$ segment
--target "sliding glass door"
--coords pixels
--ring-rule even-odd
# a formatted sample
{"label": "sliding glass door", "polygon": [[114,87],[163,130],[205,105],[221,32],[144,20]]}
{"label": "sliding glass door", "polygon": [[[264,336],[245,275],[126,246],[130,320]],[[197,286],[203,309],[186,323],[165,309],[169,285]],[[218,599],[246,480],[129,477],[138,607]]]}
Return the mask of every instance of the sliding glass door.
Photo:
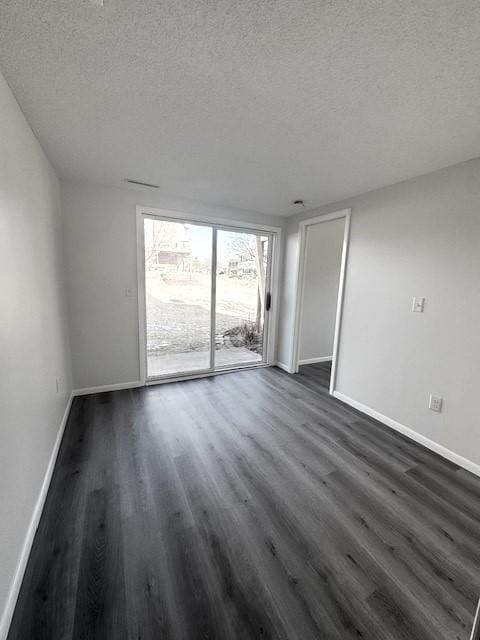
{"label": "sliding glass door", "polygon": [[219,230],[217,236],[216,300],[215,309],[216,340],[215,361],[217,368],[228,368],[237,364],[261,363],[264,359],[265,310],[267,290],[266,286],[268,270],[268,249],[269,237],[246,232]]}
{"label": "sliding glass door", "polygon": [[270,285],[271,273],[272,234],[258,231],[230,228],[155,217],[144,217],[144,242],[146,366],[148,379],[171,378],[266,363],[268,324],[271,299]]}
{"label": "sliding glass door", "polygon": [[144,223],[145,257],[145,284],[147,373],[149,378],[179,374],[184,371],[195,372],[210,369],[211,335],[211,302],[212,246],[213,230],[209,227],[172,221],[146,218]]}

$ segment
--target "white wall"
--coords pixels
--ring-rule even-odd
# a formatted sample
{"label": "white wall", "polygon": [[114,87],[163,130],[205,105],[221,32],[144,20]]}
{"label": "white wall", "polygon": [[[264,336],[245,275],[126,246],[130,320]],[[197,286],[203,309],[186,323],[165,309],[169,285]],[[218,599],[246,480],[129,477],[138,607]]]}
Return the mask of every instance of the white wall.
{"label": "white wall", "polygon": [[[0,73],[0,370],[1,374],[0,393],[0,613],[3,617],[0,626],[0,638],[4,637],[9,621],[15,594],[11,590],[24,543],[71,391],[70,363],[68,354],[63,276],[58,181],[3,78]],[[56,377],[61,380],[62,390],[56,394]]]}
{"label": "white wall", "polygon": [[304,292],[301,313],[300,348],[299,353],[300,361],[332,356],[334,338],[337,303],[345,223],[345,219],[339,219],[308,226],[306,230],[306,253],[304,275]]}
{"label": "white wall", "polygon": [[[480,159],[462,164],[310,212],[310,216],[352,207],[352,221],[350,247],[346,278],[344,313],[338,364],[337,391],[412,429],[422,436],[475,463],[480,465],[480,435],[476,399],[480,382]],[[293,291],[284,292],[278,359],[288,364],[290,356],[293,315]],[[294,262],[298,244],[298,222],[304,215],[290,222],[287,232],[285,265]],[[427,410],[428,392],[444,396],[444,410],[440,415]],[[410,312],[414,295],[426,297],[425,314]],[[284,282],[289,290],[293,279],[289,273]]]}
{"label": "white wall", "polygon": [[[65,235],[69,304],[70,332],[74,388],[83,388],[139,381],[139,366],[137,285],[136,242],[136,205],[170,209],[194,214],[275,226],[283,226],[285,219],[243,211],[203,205],[191,201],[167,199],[157,192],[132,188],[114,188],[85,183],[66,181],[62,183],[62,206],[65,219]],[[125,297],[125,289],[132,289],[132,297]]]}

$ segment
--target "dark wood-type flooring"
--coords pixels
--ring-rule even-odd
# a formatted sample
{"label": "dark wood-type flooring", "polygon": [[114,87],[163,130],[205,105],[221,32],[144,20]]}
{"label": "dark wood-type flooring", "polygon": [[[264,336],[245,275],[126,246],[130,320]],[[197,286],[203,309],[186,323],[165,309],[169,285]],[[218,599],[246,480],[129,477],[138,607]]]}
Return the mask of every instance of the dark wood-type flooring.
{"label": "dark wood-type flooring", "polygon": [[294,377],[274,368],[252,370],[193,381],[79,397],[74,401],[41,523],[34,544],[8,640],[153,640],[168,639],[411,640],[468,640],[480,586],[480,479],[327,395],[328,365],[309,365]]}

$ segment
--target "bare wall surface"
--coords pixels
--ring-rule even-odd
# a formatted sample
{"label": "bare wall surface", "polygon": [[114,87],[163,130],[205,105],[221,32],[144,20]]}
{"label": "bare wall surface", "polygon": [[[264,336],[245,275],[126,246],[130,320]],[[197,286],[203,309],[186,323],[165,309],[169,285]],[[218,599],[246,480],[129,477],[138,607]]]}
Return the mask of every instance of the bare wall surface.
{"label": "bare wall surface", "polygon": [[[2,293],[0,301],[0,368],[1,374],[0,397],[0,616],[4,611],[17,566],[71,390],[70,367],[63,277],[59,188],[57,179],[4,80],[0,74],[0,289]],[[56,391],[56,378],[60,380],[60,392]],[[0,637],[8,621],[5,616]]]}
{"label": "bare wall surface", "polygon": [[[137,381],[140,376],[139,368],[136,235],[136,205],[184,211],[187,218],[190,214],[272,226],[284,226],[285,219],[234,209],[208,206],[187,200],[167,199],[157,192],[143,189],[111,188],[88,183],[62,181],[62,204],[65,221],[65,234],[69,303],[70,332],[74,388],[82,388]],[[132,295],[125,295],[128,289]]]}
{"label": "bare wall surface", "polygon": [[[480,380],[480,334],[478,327],[480,306],[480,160],[474,160],[326,207],[294,219],[287,228],[285,265],[291,264],[298,249],[298,220],[351,206],[352,216],[350,248],[346,278],[344,314],[338,364],[337,391],[408,427],[455,453],[480,464],[480,435],[476,402]],[[288,363],[291,353],[291,336],[293,317],[292,277],[285,279],[278,359]],[[427,408],[429,392],[444,397],[443,413],[434,413]],[[426,297],[424,314],[411,312],[412,296]]]}
{"label": "bare wall surface", "polygon": [[338,292],[340,276],[345,219],[339,219],[308,226],[306,232],[306,259],[305,263],[303,301],[301,312],[300,351],[300,360],[332,356],[333,348]]}

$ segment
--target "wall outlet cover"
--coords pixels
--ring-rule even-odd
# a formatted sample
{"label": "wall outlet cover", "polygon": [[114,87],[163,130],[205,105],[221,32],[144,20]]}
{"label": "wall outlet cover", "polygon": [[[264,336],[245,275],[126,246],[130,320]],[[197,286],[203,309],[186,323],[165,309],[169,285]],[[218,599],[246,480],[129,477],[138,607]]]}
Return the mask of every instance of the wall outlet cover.
{"label": "wall outlet cover", "polygon": [[423,313],[424,311],[425,298],[423,297],[415,297],[413,298],[412,307],[412,312]]}
{"label": "wall outlet cover", "polygon": [[442,411],[443,399],[442,397],[433,395],[434,394],[430,394],[429,399],[429,409],[436,412],[440,412]]}

